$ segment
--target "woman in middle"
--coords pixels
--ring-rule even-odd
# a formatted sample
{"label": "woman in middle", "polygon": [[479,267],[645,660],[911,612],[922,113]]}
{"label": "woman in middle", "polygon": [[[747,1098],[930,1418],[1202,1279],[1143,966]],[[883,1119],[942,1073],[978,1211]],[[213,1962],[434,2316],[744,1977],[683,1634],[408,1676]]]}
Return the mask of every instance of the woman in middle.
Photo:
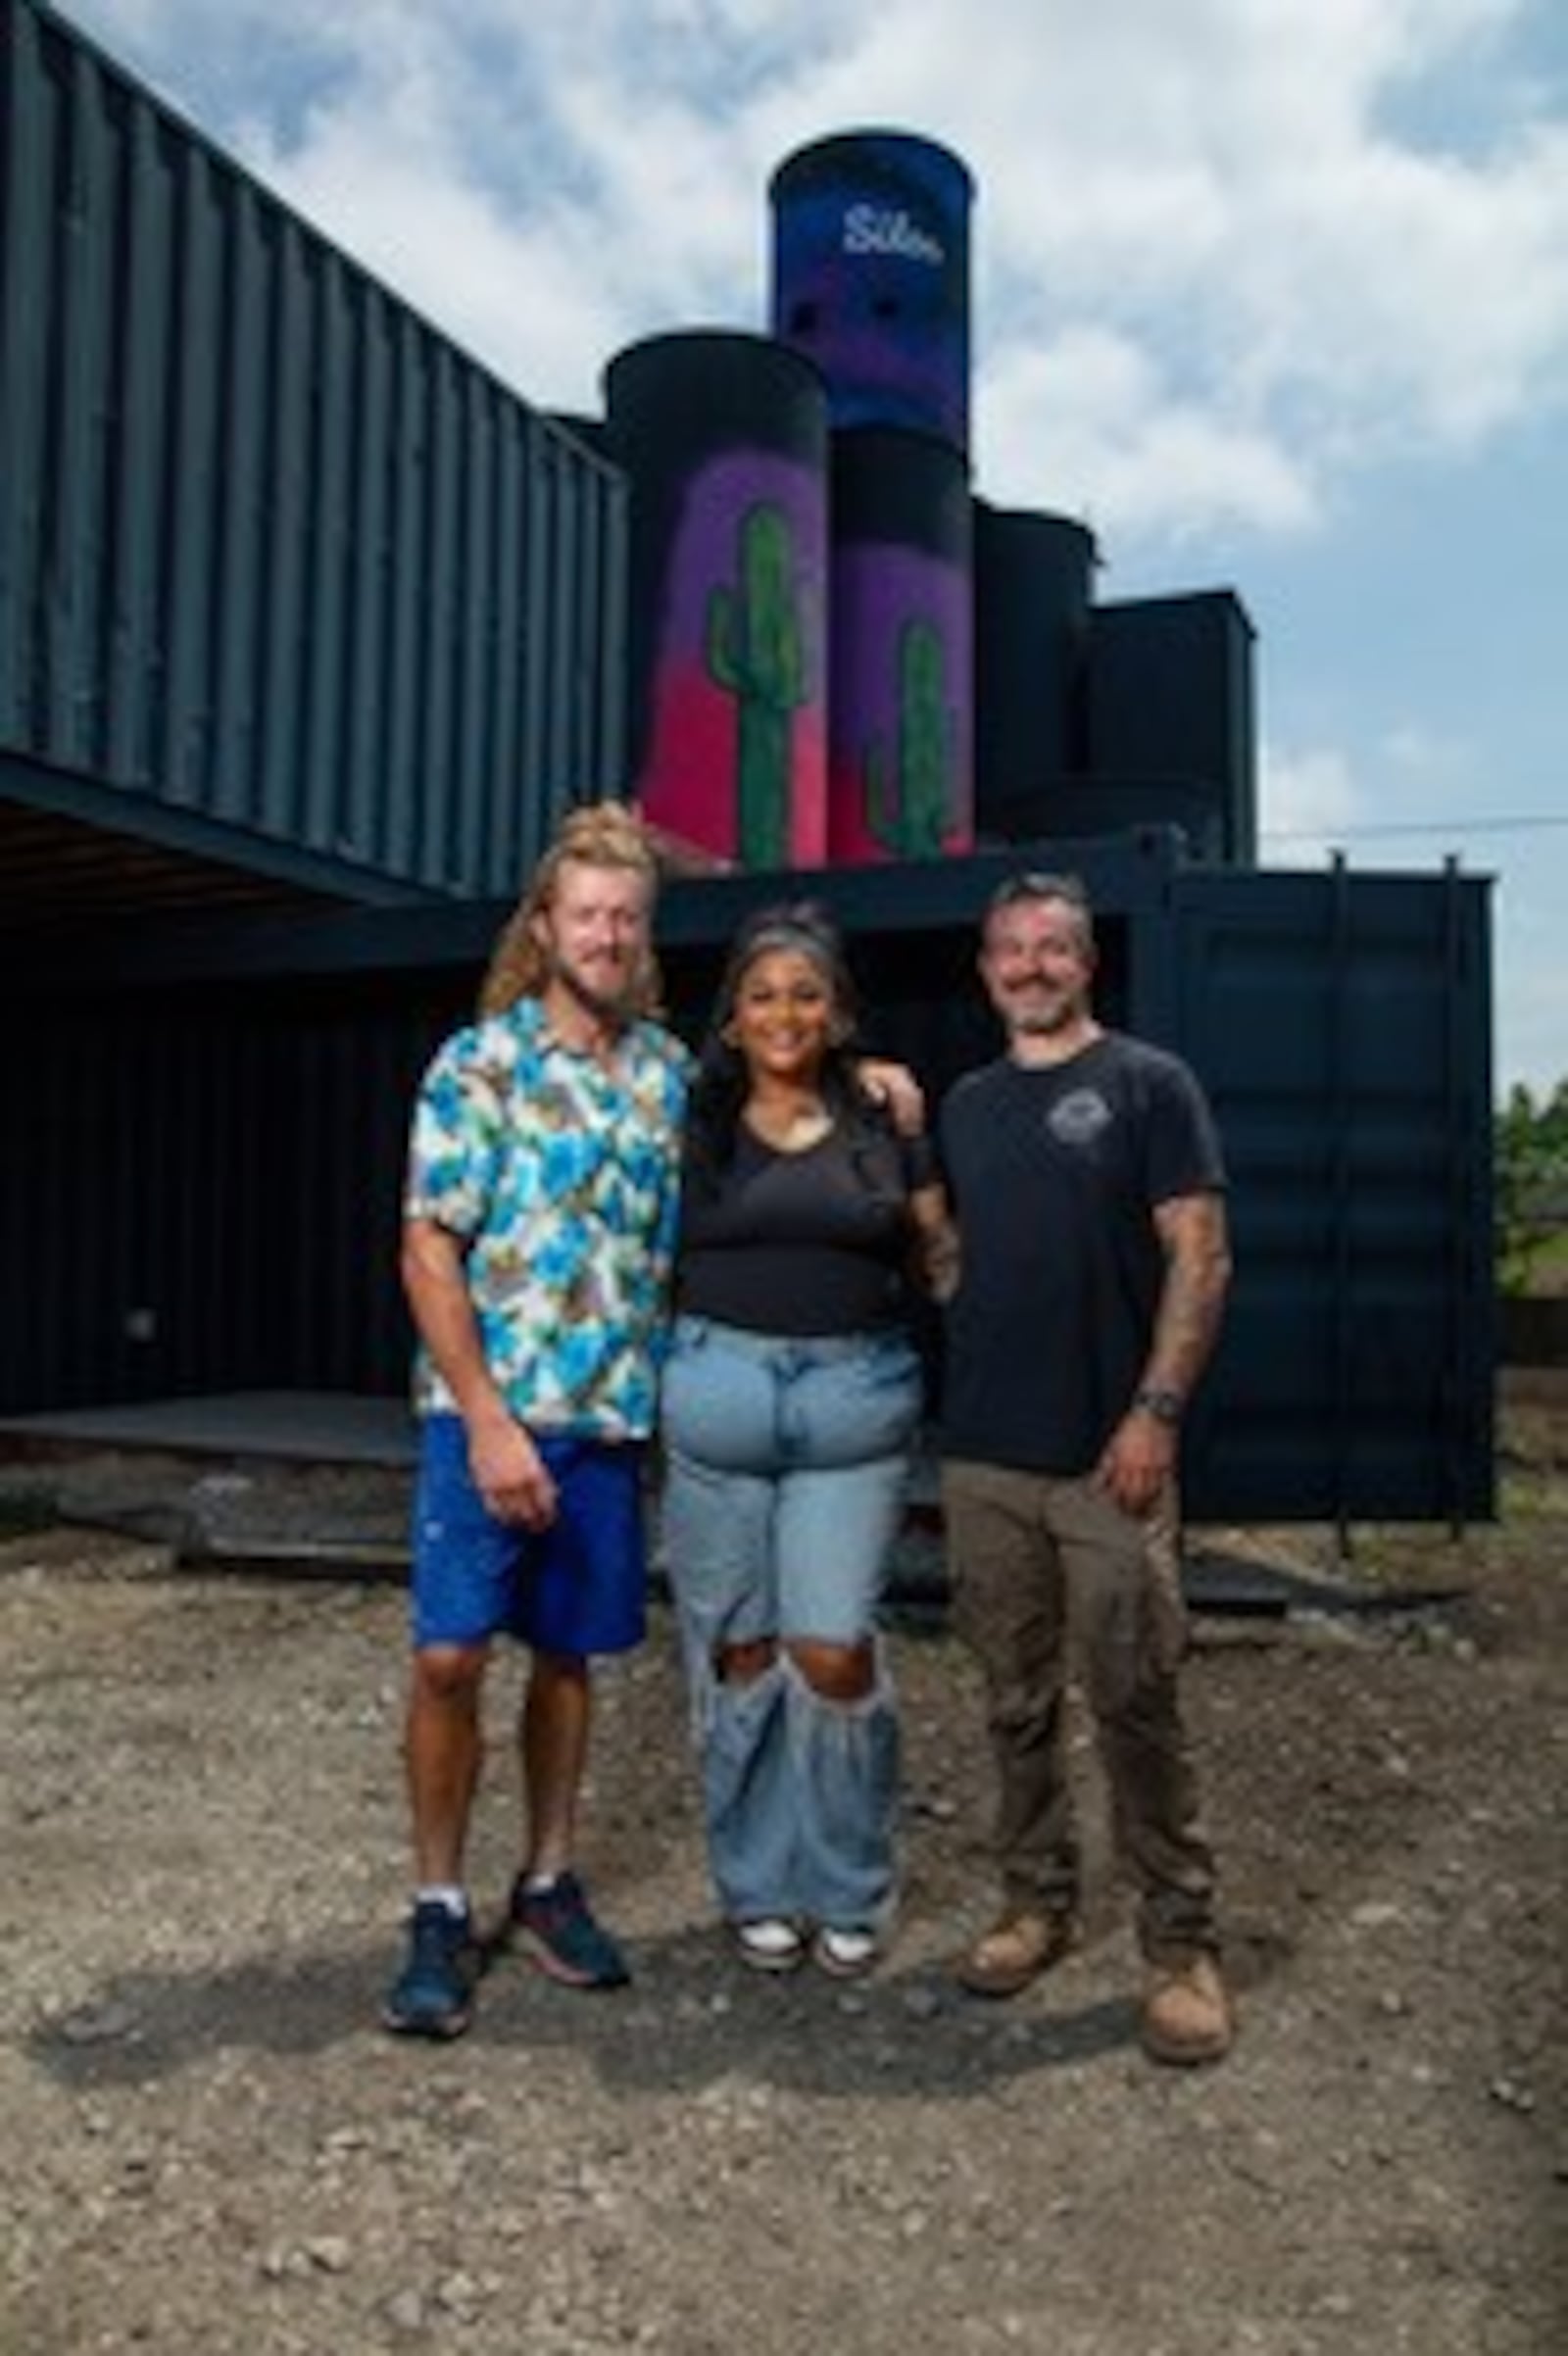
{"label": "woman in middle", "polygon": [[872,1969],[892,1902],[899,1725],[876,1617],[922,1405],[922,1370],[908,1328],[910,1264],[939,1280],[951,1232],[926,1141],[902,1139],[858,1081],[851,985],[836,933],[822,912],[806,906],[765,910],[742,928],[722,983],[689,1110],[674,1335],[662,1384],[662,1426],[668,1460],[663,1528],[702,1755],[710,1863],[740,1957],[760,1970],[791,1970],[809,1952],[826,1972],[849,1978]]}

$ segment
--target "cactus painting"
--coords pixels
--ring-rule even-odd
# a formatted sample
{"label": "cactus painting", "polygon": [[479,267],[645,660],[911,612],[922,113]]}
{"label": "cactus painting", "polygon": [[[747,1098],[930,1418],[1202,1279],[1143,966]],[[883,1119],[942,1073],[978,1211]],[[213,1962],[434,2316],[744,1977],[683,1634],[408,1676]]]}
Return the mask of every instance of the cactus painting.
{"label": "cactus painting", "polygon": [[954,815],[957,776],[957,712],[945,701],[944,648],[940,634],[927,620],[907,620],[899,632],[896,766],[890,761],[886,744],[871,744],[864,758],[865,820],[868,833],[895,859],[939,856]]}
{"label": "cactus painting", "polygon": [[737,527],[737,585],[712,587],[707,604],[706,660],[710,679],[737,700],[737,845],[743,865],[753,868],[772,868],[788,863],[793,715],[808,697],[803,622],[793,572],[789,519],[777,507],[765,502],[750,506]]}

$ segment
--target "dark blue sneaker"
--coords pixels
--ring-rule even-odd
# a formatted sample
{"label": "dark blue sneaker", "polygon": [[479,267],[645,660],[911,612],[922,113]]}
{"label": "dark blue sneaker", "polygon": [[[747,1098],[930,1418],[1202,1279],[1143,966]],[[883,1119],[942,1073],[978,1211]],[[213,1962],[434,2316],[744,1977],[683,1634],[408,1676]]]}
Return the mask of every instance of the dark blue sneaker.
{"label": "dark blue sneaker", "polygon": [[593,1918],[582,1886],[574,1874],[564,1871],[547,1890],[528,1891],[520,1875],[514,1883],[510,1901],[506,1942],[519,1944],[542,1972],[564,1985],[582,1989],[612,1988],[629,1983],[630,1971],[616,1942]]}
{"label": "dark blue sneaker", "polygon": [[416,1903],[411,1918],[408,1961],[390,1991],[383,2009],[383,2025],[394,2034],[442,2038],[459,2037],[470,2024],[472,1989],[479,1976],[480,1955],[468,1914],[455,1914],[439,1900]]}

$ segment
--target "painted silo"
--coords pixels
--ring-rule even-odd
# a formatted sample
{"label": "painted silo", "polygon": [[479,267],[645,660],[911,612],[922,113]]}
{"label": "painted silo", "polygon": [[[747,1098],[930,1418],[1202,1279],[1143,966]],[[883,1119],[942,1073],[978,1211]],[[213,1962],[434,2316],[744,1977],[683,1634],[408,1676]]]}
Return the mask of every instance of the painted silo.
{"label": "painted silo", "polygon": [[832,436],[832,548],[828,849],[834,864],[913,859],[967,852],[972,846],[973,637],[971,504],[966,464],[956,449],[925,434],[867,427]]}
{"label": "painted silo", "polygon": [[1052,789],[1067,778],[1082,777],[1087,768],[1087,662],[1096,546],[1090,529],[1067,516],[1042,512],[1000,510],[979,499],[974,511],[975,668],[975,822],[978,835],[1018,839],[1051,834]]}
{"label": "painted silo", "polygon": [[778,339],[819,366],[827,388],[834,428],[888,425],[931,432],[968,451],[970,351],[969,217],[974,183],[958,157],[933,141],[891,130],[868,130],[832,136],[796,151],[777,168],[768,186],[773,216],[772,325]]}
{"label": "painted silo", "polygon": [[821,381],[811,366],[765,337],[695,329],[653,337],[621,351],[604,372],[609,449],[627,475],[629,511],[628,705],[631,786],[650,820],[686,842],[748,868],[821,864],[826,855],[826,738],[827,413]]}

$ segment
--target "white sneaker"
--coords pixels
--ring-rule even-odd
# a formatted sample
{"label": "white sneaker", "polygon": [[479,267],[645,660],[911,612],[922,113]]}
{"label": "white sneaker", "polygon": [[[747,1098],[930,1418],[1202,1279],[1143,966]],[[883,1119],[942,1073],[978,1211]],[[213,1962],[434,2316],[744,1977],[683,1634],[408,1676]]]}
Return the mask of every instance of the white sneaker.
{"label": "white sneaker", "polygon": [[765,1917],[733,1924],[730,1930],[739,1958],[751,1968],[767,1972],[787,1972],[793,1970],[805,1959],[805,1942],[800,1929],[792,1920],[782,1917]]}
{"label": "white sneaker", "polygon": [[862,1978],[873,1969],[878,1957],[878,1945],[874,1933],[858,1928],[847,1929],[823,1926],[816,1933],[812,1952],[818,1967],[830,1976],[845,1979]]}

